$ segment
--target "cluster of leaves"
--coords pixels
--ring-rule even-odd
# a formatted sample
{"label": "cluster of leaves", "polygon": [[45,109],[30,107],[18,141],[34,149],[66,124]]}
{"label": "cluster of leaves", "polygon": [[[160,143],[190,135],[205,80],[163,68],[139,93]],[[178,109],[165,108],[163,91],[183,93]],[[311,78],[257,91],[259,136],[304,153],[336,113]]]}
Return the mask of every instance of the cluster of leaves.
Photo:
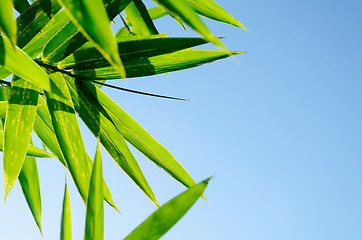
{"label": "cluster of leaves", "polygon": [[[0,0],[0,77],[2,85],[0,91],[0,108],[1,126],[0,147],[3,152],[3,165],[5,198],[18,179],[29,207],[41,232],[41,200],[36,158],[56,157],[69,172],[87,208],[85,235],[85,239],[103,239],[103,199],[118,211],[112,199],[111,193],[103,179],[102,172],[102,162],[98,144],[94,163],[85,149],[76,117],[76,113],[119,166],[155,204],[159,205],[136,160],[127,146],[126,140],[153,162],[189,189],[160,208],[125,239],[157,239],[176,223],[202,194],[209,180],[197,184],[187,172],[164,147],[160,144],[119,106],[100,89],[106,80],[147,76],[190,68],[241,53],[226,50],[218,37],[214,37],[199,17],[202,16],[239,27],[244,28],[241,24],[212,0],[153,0],[158,6],[148,9],[141,0],[40,0],[30,3],[26,0]],[[175,38],[160,34],[152,21],[168,14],[183,26],[188,25],[203,37]],[[65,189],[62,220],[61,239],[71,239],[70,201],[67,189]],[[189,48],[211,42],[225,50],[215,51],[193,50]],[[119,15],[126,25],[114,35],[109,22]],[[32,145],[32,131],[36,134],[44,146],[44,150]],[[14,20],[13,7],[20,14]],[[124,20],[120,14],[123,10],[127,16]],[[5,80],[12,76],[11,83]]]}

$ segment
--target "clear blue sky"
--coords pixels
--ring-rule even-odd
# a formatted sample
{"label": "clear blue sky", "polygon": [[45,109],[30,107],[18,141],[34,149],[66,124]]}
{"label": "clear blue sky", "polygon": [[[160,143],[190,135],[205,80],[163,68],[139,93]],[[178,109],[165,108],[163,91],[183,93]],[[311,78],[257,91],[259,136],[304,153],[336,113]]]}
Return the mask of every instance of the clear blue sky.
{"label": "clear blue sky", "polygon": [[[248,53],[190,70],[145,78],[114,81],[115,85],[151,92],[187,98],[193,102],[180,102],[135,95],[111,89],[103,89],[171,152],[198,182],[214,174],[205,194],[209,202],[199,200],[188,213],[163,239],[192,239],[302,240],[341,239],[362,240],[362,112],[361,108],[362,98],[362,47],[361,16],[362,2],[357,0],[337,1],[224,1],[218,0],[220,4],[249,29],[250,33],[224,24],[205,21],[216,35],[226,37],[223,41],[230,50],[242,50]],[[106,216],[105,239],[121,239],[153,212],[156,208],[124,174],[103,150],[105,178],[123,215],[118,214],[109,207],[105,206]],[[58,239],[65,171],[55,159],[38,159],[42,190],[44,239]],[[17,184],[9,196],[5,205],[0,204],[0,232],[4,239],[41,239]],[[160,203],[164,203],[185,189],[135,151],[136,156]],[[74,239],[83,239],[85,209],[72,183],[68,180],[71,193]],[[177,36],[192,36],[193,32],[183,33],[177,24],[167,24],[169,19],[155,21],[162,33],[173,33]],[[89,154],[94,155],[95,141],[88,132],[83,132]],[[4,184],[0,184],[1,198]],[[208,49],[216,49],[211,44]]]}

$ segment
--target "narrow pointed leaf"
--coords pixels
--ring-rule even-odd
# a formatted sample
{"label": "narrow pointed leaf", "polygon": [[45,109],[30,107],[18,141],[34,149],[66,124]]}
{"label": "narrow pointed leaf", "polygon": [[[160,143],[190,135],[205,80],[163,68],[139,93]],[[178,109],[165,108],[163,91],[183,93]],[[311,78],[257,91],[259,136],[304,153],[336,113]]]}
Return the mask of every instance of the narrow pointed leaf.
{"label": "narrow pointed leaf", "polygon": [[0,28],[7,36],[11,41],[14,47],[16,44],[16,23],[14,18],[13,9],[13,0],[1,0],[0,3]]}
{"label": "narrow pointed leaf", "polygon": [[28,205],[32,213],[34,219],[41,233],[42,232],[41,221],[42,204],[41,203],[40,188],[38,172],[36,160],[34,157],[26,157],[23,164],[21,171],[18,178],[22,190]]}
{"label": "narrow pointed leaf", "polygon": [[[172,38],[164,36],[148,36],[150,37],[137,36],[133,37],[124,37],[119,43],[119,53],[125,63],[135,59],[143,59],[145,58],[172,52],[207,43],[203,38],[184,38],[180,37]],[[90,69],[104,67],[109,65],[107,61],[103,57],[95,48],[88,48],[80,49],[59,63],[57,67],[64,69]]]}
{"label": "narrow pointed leaf", "polygon": [[[44,100],[40,99],[44,105],[39,106],[38,109],[37,114],[34,125],[34,131],[43,143],[51,152],[55,154],[61,163],[67,168],[67,164],[65,161],[64,157],[57,140],[52,124],[49,111]],[[111,193],[106,183],[104,181],[104,193],[105,201],[111,206],[119,212],[118,208],[113,201]],[[87,161],[90,168],[89,171],[90,172],[93,165],[92,160],[87,153]]]}
{"label": "narrow pointed leaf", "polygon": [[84,240],[104,240],[104,217],[103,194],[103,187],[102,160],[100,151],[98,142],[97,146],[91,178],[90,182],[89,193],[87,201],[86,222],[85,231],[85,235]]}
{"label": "narrow pointed leaf", "polygon": [[190,188],[181,194],[171,200],[162,206],[157,210],[142,223],[125,238],[125,240],[156,240],[160,238],[172,227],[180,220],[193,205],[197,201],[204,191],[208,183],[209,179],[208,179]]}
{"label": "narrow pointed leaf", "polygon": [[4,131],[3,161],[5,200],[7,195],[12,188],[15,182],[18,177],[24,161],[28,147],[35,118],[36,112],[39,89],[30,83],[22,79],[15,78],[12,85],[9,102],[6,115]]}
{"label": "narrow pointed leaf", "polygon": [[[147,76],[171,72],[195,67],[203,64],[212,62],[221,59],[229,57],[233,55],[243,53],[241,52],[217,51],[189,50],[183,50],[172,53],[146,58],[127,61],[125,58],[124,64],[128,78],[136,77]],[[109,67],[105,67],[87,70],[76,70],[72,71],[75,75],[88,80],[100,79],[104,80],[109,79],[118,79],[122,77],[110,65]]]}
{"label": "narrow pointed leaf", "polygon": [[71,212],[70,199],[68,189],[66,183],[65,185],[64,195],[63,199],[62,210],[61,225],[60,240],[71,240],[72,238],[72,229],[71,216]]}
{"label": "narrow pointed leaf", "polygon": [[147,10],[147,9],[141,0],[134,0],[126,7],[125,11],[127,15],[128,19],[132,24],[134,26],[134,30],[140,35],[148,36],[151,35],[158,34],[158,32]]}
{"label": "narrow pointed leaf", "polygon": [[[87,40],[80,31],[77,26],[76,27],[67,15],[67,20],[65,24],[55,26],[53,28],[56,32],[46,45],[42,54],[42,60],[46,62],[58,62],[66,57],[71,54],[80,47],[87,42]],[[104,0],[109,19],[112,19],[118,15],[132,0],[121,0],[123,1],[115,0]]]}
{"label": "narrow pointed leaf", "polygon": [[125,76],[124,69],[120,58],[117,52],[117,45],[115,37],[114,37],[111,29],[110,22],[103,4],[101,0],[58,0],[62,3],[74,24],[78,26],[84,36],[90,41],[94,42],[96,47],[108,61],[120,74],[120,75]]}
{"label": "narrow pointed leaf", "polygon": [[163,7],[172,13],[179,17],[192,28],[206,39],[206,40],[211,42],[223,49],[227,50],[217,37],[213,36],[209,29],[208,29],[202,21],[197,15],[195,11],[189,4],[186,0],[154,0],[157,4]]}
{"label": "narrow pointed leaf", "polygon": [[84,82],[84,84],[92,94],[94,98],[95,96],[106,110],[117,128],[128,142],[130,143],[147,157],[158,166],[162,168],[174,178],[187,187],[195,186],[195,182],[187,172],[165,148],[159,143],[145,130],[130,116],[110,98],[98,88],[89,82]]}
{"label": "narrow pointed leaf", "polygon": [[[79,191],[84,202],[86,202],[88,193],[90,174],[89,167],[86,158],[86,153],[80,131],[71,100],[63,99],[51,93],[46,93],[47,99],[47,103],[50,114],[51,115],[52,123],[57,139],[70,173]],[[60,73],[52,74],[53,79],[57,78],[59,80],[59,84],[63,83],[63,91],[67,90],[67,87]]]}
{"label": "narrow pointed leaf", "polygon": [[116,162],[125,172],[156,205],[158,205],[157,201],[138,164],[128,147],[122,135],[115,126],[105,110],[98,101],[87,89],[82,81],[78,81],[74,82],[74,79],[65,75],[73,101],[74,106],[77,112],[94,136],[100,138],[100,141],[104,147]]}
{"label": "narrow pointed leaf", "polygon": [[58,86],[52,81],[50,79],[46,73],[42,70],[40,66],[33,61],[27,54],[23,52],[20,48],[16,47],[17,49],[13,49],[11,45],[9,40],[5,37],[0,36],[3,39],[6,52],[5,61],[5,68],[21,78],[30,82],[36,86],[40,87],[48,91],[58,95],[64,98],[64,95]]}
{"label": "narrow pointed leaf", "polygon": [[227,12],[219,5],[214,1],[212,0],[187,0],[191,7],[193,7],[197,13],[205,17],[218,21],[232,25],[247,30],[244,26]]}

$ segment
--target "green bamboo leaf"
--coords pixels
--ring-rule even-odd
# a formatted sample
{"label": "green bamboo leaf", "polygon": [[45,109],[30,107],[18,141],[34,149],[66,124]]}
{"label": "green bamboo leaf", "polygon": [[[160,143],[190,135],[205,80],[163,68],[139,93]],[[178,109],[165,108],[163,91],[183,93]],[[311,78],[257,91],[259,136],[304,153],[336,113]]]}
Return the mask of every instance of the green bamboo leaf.
{"label": "green bamboo leaf", "polygon": [[201,20],[197,15],[195,11],[189,4],[186,0],[154,0],[157,4],[179,17],[192,28],[206,39],[206,40],[211,42],[223,49],[226,50],[224,46],[217,37],[213,36],[211,32],[210,31]]}
{"label": "green bamboo leaf", "polygon": [[160,238],[172,227],[180,220],[193,205],[197,201],[204,191],[210,179],[207,179],[202,182],[190,188],[181,194],[171,200],[158,209],[126,237],[124,240],[156,240]]}
{"label": "green bamboo leaf", "polygon": [[[86,153],[80,131],[71,100],[63,99],[54,94],[46,92],[47,102],[48,107],[51,117],[52,123],[57,139],[70,173],[79,191],[84,202],[86,202],[88,193],[90,174],[89,168],[86,157]],[[59,80],[59,84],[63,84],[64,93],[67,89],[64,79],[60,73],[55,73],[50,75],[54,79]],[[69,93],[67,97],[70,98]]]}
{"label": "green bamboo leaf", "polygon": [[41,233],[42,233],[41,220],[42,205],[41,203],[40,188],[38,172],[36,160],[34,157],[25,157],[25,159],[20,173],[18,178],[22,190],[28,205],[32,213],[34,219]]}
{"label": "green bamboo leaf", "polygon": [[61,225],[60,240],[71,240],[72,238],[72,231],[71,214],[71,210],[69,193],[67,188],[67,184],[65,184],[65,187],[63,201],[62,210]]}
{"label": "green bamboo leaf", "polygon": [[30,5],[28,1],[26,0],[14,0],[14,6],[15,8],[20,14],[27,10],[28,7],[30,7]]}
{"label": "green bamboo leaf", "polygon": [[103,194],[103,186],[102,182],[103,176],[102,171],[102,160],[98,142],[95,156],[91,179],[90,182],[89,193],[87,201],[86,221],[85,230],[85,235],[84,240],[104,240],[104,217]]}
{"label": "green bamboo leaf", "polygon": [[133,31],[134,30],[138,35],[142,35],[147,36],[152,35],[159,34],[147,10],[147,9],[141,0],[134,0],[126,7],[125,11],[127,15],[128,19],[132,24],[134,27]]}
{"label": "green bamboo leaf", "polygon": [[158,205],[157,201],[138,164],[128,147],[122,135],[115,126],[105,110],[84,85],[83,81],[74,81],[74,79],[66,75],[64,76],[67,81],[72,98],[75,109],[83,121],[96,138],[99,136],[101,143],[116,162],[125,172],[156,205]]}
{"label": "green bamboo leaf", "polygon": [[84,82],[84,86],[88,87],[88,90],[101,104],[106,110],[114,124],[127,141],[130,143],[158,166],[162,168],[174,178],[187,187],[195,186],[195,182],[185,169],[178,163],[174,157],[129,115],[102,91],[91,83],[89,82]]}
{"label": "green bamboo leaf", "polygon": [[[26,156],[32,157],[45,158],[55,158],[57,157],[53,155],[31,144],[29,144],[29,145],[26,152]],[[0,151],[3,151],[3,144],[4,132],[0,132]]]}
{"label": "green bamboo leaf", "polygon": [[20,173],[29,144],[35,118],[36,112],[39,89],[30,83],[22,79],[14,78],[11,89],[10,97],[6,115],[4,131],[3,163],[4,179],[4,192],[5,190],[4,198],[5,198],[13,186]]}
{"label": "green bamboo leaf", "polygon": [[[182,50],[172,53],[141,59],[133,59],[129,61],[124,58],[124,64],[128,78],[147,76],[171,72],[195,67],[207,63],[232,56],[243,52],[217,51],[191,50]],[[87,70],[76,70],[72,71],[73,74],[82,78],[83,79],[91,80],[100,79],[104,80],[109,79],[118,79],[122,77],[111,66]]]}
{"label": "green bamboo leaf", "polygon": [[[145,58],[172,52],[207,43],[203,38],[179,38],[181,37],[171,38],[161,35],[156,36],[150,36],[146,37],[142,36],[124,37],[119,43],[119,54],[125,62],[129,62],[134,59],[143,59]],[[91,69],[109,66],[109,64],[99,52],[93,47],[89,47],[78,50],[59,63],[58,64],[58,68],[65,69]]]}
{"label": "green bamboo leaf", "polygon": [[14,18],[13,9],[13,0],[1,0],[0,3],[0,28],[6,35],[11,41],[11,42],[14,47],[16,44],[16,40],[17,32],[16,23]]}
{"label": "green bamboo leaf", "polygon": [[113,35],[112,30],[110,25],[110,21],[108,17],[104,6],[101,0],[59,0],[65,8],[70,17],[73,22],[81,31],[84,36],[90,41],[94,42],[96,47],[113,67],[119,72],[121,76],[125,76],[124,68],[122,64],[121,60],[117,52],[118,49],[115,37]]}
{"label": "green bamboo leaf", "polygon": [[0,118],[5,118],[6,114],[7,106],[8,102],[6,101],[0,101]]}
{"label": "green bamboo leaf", "polygon": [[61,8],[57,1],[58,0],[39,0],[34,3],[20,15],[17,19],[17,45],[22,48],[35,36],[36,36],[49,21],[55,13],[59,11]]}
{"label": "green bamboo leaf", "polygon": [[12,47],[8,38],[0,36],[3,40],[6,52],[5,59],[5,68],[21,78],[25,80],[29,81],[36,86],[38,86],[48,91],[58,95],[64,98],[64,94],[60,89],[48,76],[40,67],[40,66],[33,61],[27,54],[23,52],[20,48],[16,47],[16,50]]}
{"label": "green bamboo leaf", "polygon": [[247,30],[245,27],[230,14],[227,12],[219,5],[214,1],[212,0],[187,0],[191,7],[193,7],[197,13],[203,16],[208,18],[235,26]]}
{"label": "green bamboo leaf", "polygon": [[[38,107],[37,114],[34,125],[34,131],[46,147],[55,155],[56,155],[60,162],[67,168],[68,168],[67,164],[65,160],[62,152],[58,143],[56,135],[55,135],[51,120],[49,111],[45,101],[41,97],[39,100],[41,105]],[[111,193],[106,183],[104,181],[104,193],[105,201],[111,206],[119,212],[118,208],[113,201]],[[92,161],[88,154],[86,154],[89,167],[89,173],[93,165]]]}
{"label": "green bamboo leaf", "polygon": [[[71,54],[80,47],[87,42],[87,40],[73,23],[67,15],[67,20],[65,24],[55,26],[53,28],[56,32],[46,45],[42,53],[42,60],[49,63],[54,62],[58,62],[66,57]],[[121,0],[123,1],[115,0],[105,0],[104,2],[109,18],[112,19],[118,15],[132,0]]]}

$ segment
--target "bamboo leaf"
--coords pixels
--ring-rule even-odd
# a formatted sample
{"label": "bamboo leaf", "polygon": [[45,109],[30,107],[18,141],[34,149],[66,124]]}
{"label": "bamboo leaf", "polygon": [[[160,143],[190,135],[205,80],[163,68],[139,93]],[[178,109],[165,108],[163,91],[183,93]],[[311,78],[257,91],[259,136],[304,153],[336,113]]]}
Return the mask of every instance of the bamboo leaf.
{"label": "bamboo leaf", "polygon": [[13,12],[13,0],[1,0],[0,3],[0,28],[6,35],[11,41],[12,45],[15,46],[16,44],[16,32],[17,30]]}
{"label": "bamboo leaf", "polygon": [[18,178],[22,190],[28,205],[32,213],[34,219],[41,233],[42,233],[41,220],[42,205],[41,203],[40,188],[38,172],[36,160],[34,157],[25,157],[25,159],[20,173]]}
{"label": "bamboo leaf", "polygon": [[67,184],[65,184],[65,187],[63,201],[62,210],[61,225],[60,240],[71,240],[72,238],[72,231],[71,214],[71,210],[69,193],[67,188]]}
{"label": "bamboo leaf", "polygon": [[22,48],[35,36],[36,36],[49,21],[55,13],[59,11],[61,7],[57,2],[57,0],[39,0],[34,3],[25,11],[17,18],[17,45]]}
{"label": "bamboo leaf", "polygon": [[73,102],[75,108],[77,112],[94,136],[99,137],[103,146],[116,162],[125,172],[156,205],[158,205],[157,201],[138,164],[128,147],[122,135],[114,125],[107,113],[97,100],[87,89],[82,81],[74,81],[70,76],[65,75]]}
{"label": "bamboo leaf", "polygon": [[132,24],[134,26],[134,30],[140,35],[148,36],[151,35],[159,34],[147,10],[147,9],[141,0],[134,0],[126,7],[125,11],[127,15],[128,19]]}
{"label": "bamboo leaf", "polygon": [[90,182],[89,193],[87,201],[86,222],[85,231],[85,235],[84,240],[104,240],[104,217],[103,194],[103,185],[102,178],[103,180],[102,167],[102,160],[98,142],[95,156],[91,179]]}
{"label": "bamboo leaf", "polygon": [[130,116],[101,90],[89,82],[84,82],[84,85],[93,96],[93,97],[97,99],[106,110],[114,124],[127,141],[130,143],[158,166],[162,168],[174,178],[187,187],[195,186],[195,182],[187,172],[165,148],[159,143],[145,130]]}
{"label": "bamboo leaf", "polygon": [[13,49],[8,38],[0,36],[3,40],[6,52],[5,59],[5,65],[4,63],[5,68],[21,78],[30,82],[36,86],[38,86],[48,91],[58,95],[64,98],[64,94],[60,89],[48,76],[40,67],[40,66],[33,61],[30,57],[19,48]]}
{"label": "bamboo leaf", "polygon": [[195,11],[189,4],[186,0],[154,0],[157,4],[166,9],[172,13],[180,18],[192,28],[206,39],[206,40],[211,42],[223,49],[226,50],[224,46],[217,37],[213,36],[211,32],[210,31],[201,20],[197,15]]}
{"label": "bamboo leaf", "polygon": [[94,42],[96,47],[113,67],[119,72],[121,76],[125,76],[124,68],[121,61],[120,57],[117,53],[117,49],[118,49],[115,37],[114,37],[111,29],[110,22],[103,4],[101,0],[59,0],[65,8],[70,17],[73,22],[81,31],[84,36],[90,41]]}
{"label": "bamboo leaf", "polygon": [[235,26],[247,30],[245,27],[230,14],[227,12],[219,5],[214,1],[212,0],[187,0],[191,7],[194,8],[197,13],[203,16],[208,18]]}
{"label": "bamboo leaf", "polygon": [[[88,193],[90,174],[89,167],[86,158],[86,153],[80,131],[71,100],[63,99],[51,93],[46,93],[48,107],[51,117],[53,128],[70,173],[81,196],[84,202],[86,202]],[[60,73],[55,73],[50,76],[59,80],[59,84],[63,83],[63,91],[67,91],[67,87]],[[69,93],[67,97],[70,98]]]}
{"label": "bamboo leaf", "polygon": [[[56,155],[60,162],[67,168],[68,168],[67,164],[65,160],[62,152],[58,143],[52,124],[49,111],[44,100],[40,97],[40,103],[44,105],[38,106],[37,114],[34,125],[34,131],[36,134],[49,150]],[[105,201],[111,206],[119,212],[118,208],[113,201],[111,193],[106,183],[104,181],[104,193]],[[92,161],[88,154],[86,154],[89,167],[89,173],[93,165]]]}
{"label": "bamboo leaf", "polygon": [[[71,54],[80,47],[87,42],[87,40],[69,18],[67,15],[67,20],[65,24],[55,26],[53,28],[56,32],[46,45],[42,53],[42,60],[46,62],[58,62],[66,57]],[[115,0],[105,0],[104,2],[109,18],[112,19],[120,13],[132,0],[121,0],[123,1]]]}
{"label": "bamboo leaf", "polygon": [[206,179],[206,180],[190,188],[181,194],[171,200],[158,209],[126,237],[125,240],[156,240],[160,238],[172,227],[179,221],[199,198],[204,191],[210,179]]}
{"label": "bamboo leaf", "polygon": [[[135,59],[140,60],[145,58],[172,52],[207,43],[203,38],[181,38],[179,37],[173,38],[157,35],[159,36],[152,36],[146,37],[142,36],[124,37],[119,43],[119,53],[125,64]],[[89,48],[80,49],[59,63],[57,67],[64,69],[90,69],[104,67],[109,65],[107,61],[103,57],[95,48],[91,47]]]}
{"label": "bamboo leaf", "polygon": [[[141,59],[124,60],[124,64],[128,78],[147,76],[177,71],[194,67],[238,54],[243,52],[215,51],[193,50],[183,50],[172,53]],[[121,76],[110,66],[108,67],[104,67],[86,70],[76,70],[72,71],[73,74],[87,80],[102,79],[102,80],[111,79],[119,79]]]}
{"label": "bamboo leaf", "polygon": [[5,200],[7,195],[12,188],[21,170],[28,147],[35,118],[36,112],[39,89],[23,79],[15,78],[12,84],[9,102],[6,115],[4,131],[3,161]]}

